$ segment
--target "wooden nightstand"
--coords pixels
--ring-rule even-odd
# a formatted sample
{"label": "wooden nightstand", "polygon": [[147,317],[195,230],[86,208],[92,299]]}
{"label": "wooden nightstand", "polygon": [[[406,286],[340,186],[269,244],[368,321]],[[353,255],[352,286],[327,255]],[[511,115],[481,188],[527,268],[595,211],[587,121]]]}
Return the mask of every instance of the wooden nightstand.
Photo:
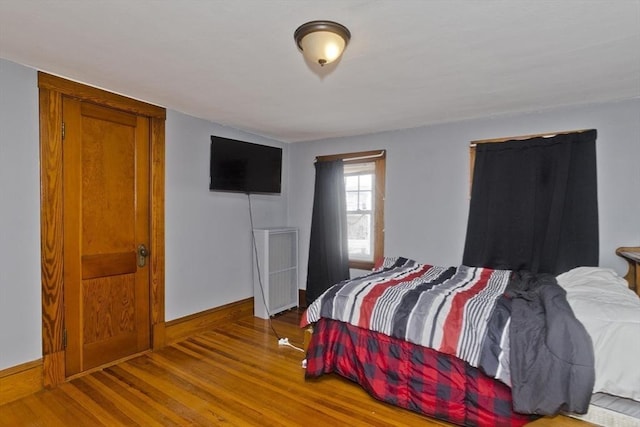
{"label": "wooden nightstand", "polygon": [[629,284],[630,289],[634,290],[640,296],[640,247],[621,247],[616,250],[616,254],[625,259],[628,263],[628,271],[625,277]]}

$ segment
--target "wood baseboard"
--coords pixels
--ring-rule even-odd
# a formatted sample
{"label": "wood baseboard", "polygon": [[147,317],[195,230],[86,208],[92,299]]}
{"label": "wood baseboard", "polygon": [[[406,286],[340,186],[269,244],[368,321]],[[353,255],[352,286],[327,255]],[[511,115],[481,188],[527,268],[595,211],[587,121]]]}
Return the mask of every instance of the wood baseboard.
{"label": "wood baseboard", "polygon": [[45,388],[49,388],[57,386],[65,381],[65,350],[61,350],[43,355],[43,384]]}
{"label": "wood baseboard", "polygon": [[0,405],[8,403],[42,390],[44,388],[43,381],[43,360],[41,359],[35,361],[29,362],[5,369],[0,371]]}
{"label": "wood baseboard", "polygon": [[253,297],[208,310],[197,313],[167,322],[165,328],[165,341],[167,345],[175,342],[213,327],[219,324],[234,321],[241,317],[249,316],[253,316]]}
{"label": "wood baseboard", "polygon": [[[156,343],[154,339],[154,351],[164,344],[170,344],[213,327],[222,323],[230,322],[242,317],[253,316],[253,298],[246,299],[161,324],[153,334],[158,336]],[[43,367],[45,363],[53,364],[64,366],[64,352],[59,352],[53,355],[48,355],[43,359],[17,365],[0,371],[0,406],[37,392],[43,389],[46,381],[48,387],[64,382],[65,378],[45,380]]]}
{"label": "wood baseboard", "polygon": [[299,289],[298,291],[299,295],[298,302],[298,306],[301,308],[305,308],[307,307],[306,296],[306,289]]}
{"label": "wood baseboard", "polygon": [[165,333],[166,323],[163,321],[156,324],[152,325],[152,336],[151,349],[155,351],[156,350],[160,349],[165,346],[166,342],[166,331]]}

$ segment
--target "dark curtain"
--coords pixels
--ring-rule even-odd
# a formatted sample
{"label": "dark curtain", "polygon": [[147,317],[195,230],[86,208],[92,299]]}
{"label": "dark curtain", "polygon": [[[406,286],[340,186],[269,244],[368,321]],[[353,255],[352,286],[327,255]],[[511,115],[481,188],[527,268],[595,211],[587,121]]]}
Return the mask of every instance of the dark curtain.
{"label": "dark curtain", "polygon": [[596,129],[582,132],[557,135],[551,138],[538,137],[525,141],[509,141],[501,143],[486,143],[477,145],[468,225],[463,260],[464,265],[558,274],[579,266],[598,266],[599,247],[596,166]]}
{"label": "dark curtain", "polygon": [[332,285],[349,278],[346,202],[344,179],[344,169],[342,159],[337,161],[315,162],[316,176],[310,240],[307,282],[306,289],[306,301],[308,305]]}

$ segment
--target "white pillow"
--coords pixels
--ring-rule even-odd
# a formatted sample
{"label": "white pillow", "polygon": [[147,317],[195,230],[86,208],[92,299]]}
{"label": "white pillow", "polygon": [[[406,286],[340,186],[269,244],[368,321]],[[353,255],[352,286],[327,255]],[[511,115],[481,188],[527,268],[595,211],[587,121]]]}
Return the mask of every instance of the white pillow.
{"label": "white pillow", "polygon": [[637,359],[640,354],[640,298],[628,288],[627,282],[610,269],[591,267],[579,267],[557,276],[558,283],[567,291],[567,300],[575,315],[585,327],[593,341],[595,356],[595,377],[594,393],[603,392],[640,401],[640,366]]}

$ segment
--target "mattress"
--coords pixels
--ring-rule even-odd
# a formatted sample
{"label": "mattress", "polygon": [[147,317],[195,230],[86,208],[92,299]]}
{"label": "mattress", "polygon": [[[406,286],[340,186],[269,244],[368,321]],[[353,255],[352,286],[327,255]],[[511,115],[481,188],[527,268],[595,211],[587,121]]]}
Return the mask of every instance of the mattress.
{"label": "mattress", "polygon": [[592,397],[588,412],[584,415],[568,414],[569,416],[603,426],[610,427],[636,427],[640,426],[640,402],[630,399],[615,396],[604,393],[596,393]]}

